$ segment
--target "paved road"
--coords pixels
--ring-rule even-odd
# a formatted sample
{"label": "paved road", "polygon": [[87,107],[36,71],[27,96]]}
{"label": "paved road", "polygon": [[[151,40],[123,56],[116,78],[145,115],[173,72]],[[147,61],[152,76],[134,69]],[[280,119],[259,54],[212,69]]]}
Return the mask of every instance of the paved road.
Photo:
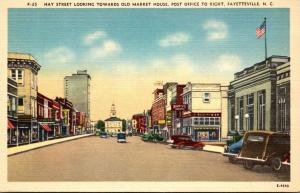
{"label": "paved road", "polygon": [[269,167],[263,167],[257,166],[251,171],[246,170],[239,164],[234,165],[229,163],[226,158],[219,154],[201,151],[169,149],[167,145],[160,144],[148,143],[141,141],[139,137],[129,137],[127,144],[118,144],[115,138],[103,139],[93,136],[54,145],[8,157],[8,180],[11,181],[289,181],[289,170],[285,170],[280,173],[273,173]]}

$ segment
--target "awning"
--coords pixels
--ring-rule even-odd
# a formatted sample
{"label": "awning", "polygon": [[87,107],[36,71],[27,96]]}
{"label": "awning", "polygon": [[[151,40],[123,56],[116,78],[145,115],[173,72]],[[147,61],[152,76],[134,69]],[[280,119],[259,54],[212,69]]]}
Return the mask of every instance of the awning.
{"label": "awning", "polygon": [[51,131],[51,128],[46,124],[40,124],[44,130],[49,131]]}
{"label": "awning", "polygon": [[15,127],[9,119],[8,122],[7,128],[10,129],[14,129]]}

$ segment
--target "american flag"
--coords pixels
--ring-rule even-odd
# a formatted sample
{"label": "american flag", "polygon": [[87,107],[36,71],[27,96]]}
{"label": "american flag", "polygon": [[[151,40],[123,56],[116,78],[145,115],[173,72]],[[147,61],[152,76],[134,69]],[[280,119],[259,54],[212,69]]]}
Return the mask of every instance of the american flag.
{"label": "american flag", "polygon": [[266,21],[264,21],[261,25],[261,26],[256,28],[256,37],[259,38],[263,36],[265,34],[266,30]]}

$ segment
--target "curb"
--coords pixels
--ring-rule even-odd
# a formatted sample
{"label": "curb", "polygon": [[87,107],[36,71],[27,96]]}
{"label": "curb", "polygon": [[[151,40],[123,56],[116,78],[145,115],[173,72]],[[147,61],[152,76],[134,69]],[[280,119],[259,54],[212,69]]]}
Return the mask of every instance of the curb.
{"label": "curb", "polygon": [[[41,142],[36,142],[37,146],[27,149],[22,150],[21,148],[21,150],[17,150],[14,152],[9,153],[9,149],[12,149],[10,148],[8,148],[7,151],[8,151],[7,154],[8,157],[19,154],[27,152],[33,150],[49,146],[70,141],[82,138],[87,137],[94,135],[95,134],[84,134],[86,135],[82,135],[70,137],[62,138],[65,140],[57,141],[52,141],[52,143],[46,144],[37,144],[39,143],[43,143]],[[26,146],[26,145],[25,146],[11,147],[13,148],[27,147]],[[49,141],[44,141],[47,142]]]}
{"label": "curb", "polygon": [[[202,151],[221,154],[225,151],[224,150],[222,146],[221,146],[205,145]],[[169,145],[169,143],[165,142],[159,142],[149,141],[145,141],[143,142],[150,143],[161,144],[165,145]],[[209,148],[217,148],[216,150],[210,149],[204,149],[208,147]],[[220,150],[217,150],[218,149]]]}

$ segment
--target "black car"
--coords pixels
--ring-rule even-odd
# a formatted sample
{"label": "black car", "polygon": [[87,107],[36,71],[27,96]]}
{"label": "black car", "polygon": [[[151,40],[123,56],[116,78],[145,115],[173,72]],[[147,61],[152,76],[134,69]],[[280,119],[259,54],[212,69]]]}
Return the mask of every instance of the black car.
{"label": "black car", "polygon": [[107,138],[108,136],[107,132],[100,132],[100,136],[99,134],[100,138]]}

